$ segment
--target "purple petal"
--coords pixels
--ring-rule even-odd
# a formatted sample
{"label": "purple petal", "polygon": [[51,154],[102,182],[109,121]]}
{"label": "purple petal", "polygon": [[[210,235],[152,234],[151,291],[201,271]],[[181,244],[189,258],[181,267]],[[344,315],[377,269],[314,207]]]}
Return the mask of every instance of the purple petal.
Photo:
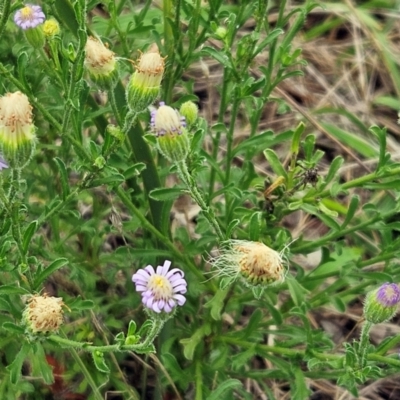
{"label": "purple petal", "polygon": [[182,306],[186,301],[186,298],[183,296],[179,294],[177,294],[172,297],[177,301],[178,305]]}
{"label": "purple petal", "polygon": [[174,292],[176,293],[181,292],[179,293],[183,294],[187,292],[187,288],[185,284],[185,287],[184,285],[180,285],[182,286],[179,286],[175,288],[174,287]]}

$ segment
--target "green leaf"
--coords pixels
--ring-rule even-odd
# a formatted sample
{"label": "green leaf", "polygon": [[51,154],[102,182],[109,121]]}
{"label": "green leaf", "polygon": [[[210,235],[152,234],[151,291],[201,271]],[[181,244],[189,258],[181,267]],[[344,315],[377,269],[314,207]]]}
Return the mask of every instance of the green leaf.
{"label": "green leaf", "polygon": [[224,301],[230,289],[226,288],[224,289],[218,289],[214,296],[204,305],[205,308],[209,308],[211,309],[210,313],[212,318],[217,321],[221,320],[221,312],[223,308],[224,304]]}
{"label": "green leaf", "polygon": [[10,285],[2,285],[4,286],[0,286],[0,296],[1,294],[14,295],[12,294],[21,295],[25,295],[30,294],[30,292],[24,288]]}
{"label": "green leaf", "polygon": [[222,52],[210,47],[206,46],[204,47],[203,47],[200,53],[200,56],[205,57],[205,56],[209,56],[213,58],[226,68],[231,69],[232,69],[232,64],[230,59],[223,53]]}
{"label": "green leaf", "polygon": [[114,173],[113,175],[97,179],[95,179],[86,186],[91,188],[96,187],[103,185],[107,185],[116,186],[124,182],[125,181],[125,177],[121,174],[117,173]]}
{"label": "green leaf", "polygon": [[294,400],[302,400],[309,399],[311,392],[308,388],[306,383],[306,379],[303,372],[300,368],[295,368],[294,373],[294,382],[292,379],[291,385],[291,389],[292,397],[290,397]]}
{"label": "green leaf", "polygon": [[376,145],[368,142],[363,139],[358,135],[345,131],[334,125],[329,124],[325,123],[321,123],[324,128],[333,136],[338,139],[344,144],[350,147],[358,153],[365,157],[370,158],[377,157],[378,153],[376,149]]}
{"label": "green leaf", "polygon": [[339,156],[337,156],[332,162],[329,169],[328,173],[325,178],[323,187],[324,187],[332,181],[333,179],[338,177],[337,173],[344,161],[343,157]]}
{"label": "green leaf", "polygon": [[207,396],[207,400],[221,400],[221,396],[226,392],[231,392],[234,390],[242,387],[242,383],[239,380],[235,379],[227,379],[222,383],[211,393]]}
{"label": "green leaf", "polygon": [[253,241],[257,241],[259,240],[261,224],[262,213],[260,212],[254,212],[250,219],[249,228],[249,240]]}
{"label": "green leaf", "polygon": [[180,342],[184,347],[184,354],[185,358],[189,360],[193,360],[194,353],[196,348],[199,344],[203,342],[203,337],[209,334],[210,334],[211,330],[210,326],[207,322],[204,325],[197,329],[191,337],[186,339],[181,339]]}
{"label": "green leaf", "polygon": [[135,163],[135,164],[127,168],[123,173],[124,176],[126,180],[131,178],[139,176],[142,171],[146,168],[146,165],[143,163]]}
{"label": "green leaf", "polygon": [[70,189],[68,181],[68,175],[66,167],[64,161],[57,157],[55,157],[54,160],[57,166],[59,171],[61,184],[62,192],[62,198],[65,202],[66,197],[70,194]]}
{"label": "green leaf", "polygon": [[22,366],[29,353],[31,349],[31,345],[27,342],[24,342],[21,349],[17,355],[16,356],[13,362],[8,366],[6,368],[10,373],[10,380],[13,385],[17,384],[21,376],[21,374]]}
{"label": "green leaf", "polygon": [[226,237],[228,237],[228,238],[232,236],[232,233],[233,231],[240,222],[240,220],[238,219],[233,219],[235,220],[231,220],[226,229]]}
{"label": "green leaf", "polygon": [[293,134],[291,146],[291,153],[295,155],[297,155],[299,151],[300,143],[301,136],[304,131],[305,127],[304,123],[302,122],[300,122]]}
{"label": "green leaf", "polygon": [[23,334],[25,333],[25,329],[22,327],[11,322],[6,322],[2,324],[2,328],[5,329],[10,332],[16,334]]}
{"label": "green leaf", "polygon": [[388,160],[386,156],[386,144],[387,130],[386,128],[382,128],[382,129],[377,126],[372,126],[369,130],[378,138],[379,144],[379,160],[378,164],[377,169],[378,170],[384,166],[387,162]]}
{"label": "green leaf", "polygon": [[351,199],[348,210],[347,211],[345,219],[342,224],[340,228],[340,229],[344,229],[349,223],[351,221],[355,214],[358,209],[360,198],[358,195],[354,195]]}
{"label": "green leaf", "polygon": [[137,329],[137,325],[135,321],[131,320],[129,324],[127,335],[128,336],[134,335],[135,334]]}
{"label": "green leaf", "polygon": [[22,249],[24,253],[25,254],[26,254],[30,244],[31,240],[33,236],[36,231],[38,222],[39,221],[35,220],[30,223],[26,229],[23,235],[22,244]]}
{"label": "green leaf", "polygon": [[161,188],[159,189],[154,189],[149,193],[149,197],[155,200],[160,201],[176,200],[178,197],[186,192],[183,188]]}
{"label": "green leaf", "polygon": [[110,372],[109,368],[105,362],[103,353],[99,351],[95,351],[93,352],[92,353],[92,357],[95,365],[98,371],[108,374]]}
{"label": "green leaf", "polygon": [[300,306],[304,303],[304,297],[305,295],[308,291],[302,286],[298,283],[296,279],[295,279],[290,275],[289,274],[286,280],[286,281],[288,285],[289,291],[295,305]]}
{"label": "green leaf", "polygon": [[48,363],[46,359],[45,353],[41,343],[36,342],[33,347],[34,353],[31,358],[32,370],[33,375],[38,375],[42,377],[44,381],[48,385],[54,383],[54,379],[52,367]]}
{"label": "green leaf", "polygon": [[36,275],[34,284],[36,291],[42,283],[53,273],[57,270],[65,266],[69,262],[68,259],[64,258],[61,258],[54,260],[49,266]]}
{"label": "green leaf", "polygon": [[274,151],[270,149],[265,149],[264,154],[274,172],[277,176],[283,176],[287,181],[287,174],[285,170],[278,157]]}

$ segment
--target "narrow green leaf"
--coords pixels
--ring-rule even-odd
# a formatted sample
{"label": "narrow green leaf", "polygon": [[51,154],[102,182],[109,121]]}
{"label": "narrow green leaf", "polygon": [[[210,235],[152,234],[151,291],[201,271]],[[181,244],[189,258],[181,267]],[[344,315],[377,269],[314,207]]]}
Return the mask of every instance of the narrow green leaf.
{"label": "narrow green leaf", "polygon": [[287,181],[287,174],[285,170],[278,157],[274,151],[270,149],[265,149],[264,154],[274,172],[277,176],[283,176]]}
{"label": "narrow green leaf", "polygon": [[64,266],[68,263],[68,259],[64,258],[60,258],[56,260],[55,260],[46,268],[36,275],[35,280],[35,288],[38,289],[43,282],[53,273]]}
{"label": "narrow green leaf", "polygon": [[12,333],[17,334],[23,334],[25,333],[25,329],[22,327],[11,322],[6,322],[2,324],[2,328]]}
{"label": "narrow green leaf", "polygon": [[343,157],[339,156],[335,157],[330,166],[328,173],[325,178],[324,181],[324,187],[330,183],[334,178],[337,178],[337,173],[344,161]]}
{"label": "narrow green leaf", "polygon": [[286,282],[287,282],[290,294],[292,298],[295,305],[300,306],[304,303],[304,297],[307,292],[307,290],[298,283],[294,278],[289,275],[288,276]]}
{"label": "narrow green leaf", "polygon": [[92,354],[93,360],[97,370],[103,373],[107,373],[107,375],[110,371],[109,368],[105,362],[103,353],[99,351],[93,351]]}
{"label": "narrow green leaf", "polygon": [[44,381],[47,385],[54,383],[54,379],[52,367],[48,364],[43,347],[41,343],[36,342],[33,347],[34,351],[31,358],[32,369],[33,375],[38,375],[42,377]]}
{"label": "narrow green leaf", "polygon": [[107,185],[116,186],[124,182],[125,178],[122,174],[116,173],[110,176],[97,179],[95,179],[91,182],[89,184],[87,187],[97,187],[103,185]]}
{"label": "narrow green leaf", "polygon": [[232,65],[230,59],[223,53],[211,47],[207,46],[203,47],[200,53],[201,56],[206,57],[204,56],[209,56],[213,58],[217,61],[223,66],[229,69],[232,69]]}
{"label": "narrow green leaf", "polygon": [[249,228],[249,239],[252,241],[257,241],[259,240],[260,232],[260,226],[262,214],[261,212],[254,212],[250,219]]}
{"label": "narrow green leaf", "polygon": [[155,200],[159,201],[163,201],[174,200],[184,193],[184,189],[182,188],[161,188],[159,189],[154,189],[149,193],[149,197]]}
{"label": "narrow green leaf", "polygon": [[217,321],[221,320],[221,312],[223,308],[224,304],[224,301],[230,289],[226,288],[224,289],[218,289],[216,293],[204,306],[206,308],[210,308],[211,310],[210,312],[213,319]]}
{"label": "narrow green leaf", "polygon": [[30,223],[26,229],[23,235],[22,243],[22,247],[24,254],[26,254],[28,250],[31,240],[33,236],[36,231],[38,222],[39,221],[35,220]]}
{"label": "narrow green leaf", "polygon": [[342,224],[340,228],[340,229],[344,229],[349,223],[351,221],[355,214],[358,209],[360,198],[358,195],[354,195],[351,199],[346,215],[345,219]]}
{"label": "narrow green leaf", "polygon": [[305,127],[304,123],[302,122],[300,122],[293,134],[291,146],[291,153],[297,155],[299,151],[300,143],[301,136],[304,131]]}
{"label": "narrow green leaf", "polygon": [[236,389],[242,387],[242,383],[239,380],[235,379],[227,379],[216,388],[211,394],[207,396],[207,400],[220,400],[222,395],[227,392],[231,392]]}
{"label": "narrow green leaf", "polygon": [[232,233],[236,227],[240,222],[240,220],[238,219],[233,219],[235,220],[231,220],[227,228],[226,229],[226,237],[229,238],[232,236]]}
{"label": "narrow green leaf", "polygon": [[4,286],[0,286],[0,294],[4,294],[11,295],[15,294],[18,295],[25,295],[30,294],[29,291],[21,287],[14,286],[10,285],[2,285]]}
{"label": "narrow green leaf", "polygon": [[57,157],[55,157],[54,160],[58,168],[60,176],[60,179],[62,191],[62,198],[64,201],[69,194],[70,192],[70,187],[68,181],[68,175],[66,167],[64,161]]}
{"label": "narrow green leaf", "polygon": [[27,357],[31,349],[31,345],[27,342],[24,342],[21,349],[17,355],[16,356],[14,360],[10,365],[5,368],[9,371],[10,371],[10,380],[13,385],[17,384],[21,376],[21,372],[23,363]]}

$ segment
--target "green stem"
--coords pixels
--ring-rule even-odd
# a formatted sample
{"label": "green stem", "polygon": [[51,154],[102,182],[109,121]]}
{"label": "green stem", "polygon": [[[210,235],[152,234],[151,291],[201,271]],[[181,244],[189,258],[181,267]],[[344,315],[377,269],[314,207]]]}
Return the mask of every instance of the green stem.
{"label": "green stem", "polygon": [[198,189],[196,183],[193,178],[189,172],[185,161],[181,161],[176,164],[178,170],[179,176],[188,188],[191,196],[201,208],[205,216],[210,223],[213,227],[220,241],[225,241],[226,239],[225,235],[223,234],[220,226],[211,207],[207,205],[202,195]]}
{"label": "green stem", "polygon": [[114,89],[112,86],[108,91],[108,99],[109,101],[114,114],[114,116],[116,120],[118,125],[121,127],[123,122],[122,117],[118,108],[115,95]]}
{"label": "green stem", "polygon": [[[173,11],[173,0],[163,0],[163,12],[164,34],[165,50],[168,57],[168,61],[166,65],[164,76],[164,88],[163,99],[167,104],[171,104],[173,84],[175,83],[173,77],[174,72],[175,50],[175,43],[174,36],[171,24],[169,19],[172,19]],[[176,8],[176,12],[179,19],[180,9],[180,0],[177,0]],[[174,21],[178,24],[181,22],[178,20],[180,19]]]}
{"label": "green stem", "polygon": [[80,356],[78,354],[75,349],[71,347],[69,350],[76,363],[78,364],[87,382],[92,389],[93,391],[94,398],[97,400],[103,400],[103,397],[98,388],[89,371],[86,367]]}
{"label": "green stem", "polygon": [[9,17],[11,5],[11,0],[4,0],[3,3],[3,4],[0,10],[0,40],[1,38],[1,37],[5,28],[5,26]]}
{"label": "green stem", "polygon": [[72,340],[56,335],[52,335],[48,336],[48,340],[54,343],[56,343],[66,348],[75,349],[80,349],[91,353],[99,351],[99,352],[106,353],[112,352],[139,351],[139,352],[147,348],[154,340],[160,332],[165,322],[159,319],[158,319],[152,321],[153,323],[151,328],[145,340],[141,343],[129,345],[122,345],[118,343],[112,345],[94,346],[90,343],[86,342],[79,342]]}
{"label": "green stem", "polygon": [[294,253],[302,253],[320,247],[324,244],[346,235],[353,232],[362,230],[368,226],[373,224],[378,221],[384,221],[389,218],[398,213],[398,209],[394,209],[384,214],[379,214],[372,218],[352,227],[342,230],[330,233],[331,234],[326,235],[318,240],[312,241],[299,246],[294,247],[291,251]]}
{"label": "green stem", "polygon": [[369,339],[369,333],[373,325],[371,322],[365,321],[362,327],[360,338],[359,347],[359,357],[358,361],[360,370],[366,366],[366,359],[370,342]]}
{"label": "green stem", "polygon": [[[204,282],[204,277],[203,275],[193,262],[191,258],[186,256],[179,250],[175,247],[173,243],[150,223],[139,209],[137,209],[126,194],[120,187],[115,188],[116,193],[122,202],[127,208],[131,214],[132,214],[140,221],[142,228],[149,232],[169,249],[173,255],[175,257],[183,262],[199,280],[199,282]],[[215,292],[216,288],[213,284],[210,285],[211,282],[207,282],[208,288]]]}
{"label": "green stem", "polygon": [[195,400],[202,400],[203,398],[203,393],[202,389],[203,387],[203,383],[202,364],[200,360],[196,362],[195,370],[196,388]]}

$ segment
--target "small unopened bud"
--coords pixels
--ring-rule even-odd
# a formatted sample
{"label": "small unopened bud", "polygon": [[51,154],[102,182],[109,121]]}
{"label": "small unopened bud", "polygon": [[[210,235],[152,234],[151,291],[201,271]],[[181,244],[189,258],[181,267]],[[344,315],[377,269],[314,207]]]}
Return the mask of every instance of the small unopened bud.
{"label": "small unopened bud", "polygon": [[215,32],[215,37],[221,40],[222,40],[226,37],[227,33],[227,29],[223,27],[218,27]]}
{"label": "small unopened bud", "polygon": [[398,285],[393,283],[385,283],[380,287],[368,293],[365,300],[364,307],[364,316],[367,321],[376,324],[388,321],[394,317],[397,312],[397,307],[400,302],[400,289]]}
{"label": "small unopened bud", "polygon": [[195,103],[191,101],[187,101],[181,105],[179,112],[185,119],[188,127],[190,128],[196,121],[198,117],[198,107]]}
{"label": "small unopened bud", "polygon": [[86,53],[85,56],[85,65],[89,73],[91,80],[97,84],[103,89],[113,88],[119,80],[118,63],[113,52],[106,47],[102,42],[92,37],[88,37],[85,48]]}
{"label": "small unopened bud", "polygon": [[159,94],[161,82],[164,71],[164,60],[158,52],[149,52],[142,54],[135,66],[136,70],[129,81],[126,92],[128,105],[133,112],[138,113],[143,112],[150,105],[154,102]]}
{"label": "small unopened bud", "polygon": [[60,31],[60,28],[58,22],[54,19],[52,18],[47,20],[43,23],[42,28],[43,32],[46,38],[50,38],[50,39],[56,35],[58,35]]}
{"label": "small unopened bud", "polygon": [[32,121],[32,108],[26,95],[18,91],[13,93],[8,93],[4,96],[0,98],[0,147],[1,151],[11,168],[23,168],[30,160],[35,149],[36,143],[35,127]]}
{"label": "small unopened bud", "polygon": [[63,311],[62,307],[65,306],[63,302],[62,298],[35,295],[30,298],[28,304],[23,313],[23,321],[29,334],[46,334],[58,331],[63,322]]}
{"label": "small unopened bud", "polygon": [[177,162],[185,160],[190,150],[190,139],[186,128],[186,124],[184,118],[180,116],[178,112],[174,109],[161,103],[160,102],[160,107],[151,113],[151,125],[152,129],[157,136],[157,143],[160,153],[172,162]]}
{"label": "small unopened bud", "polygon": [[262,286],[269,286],[283,282],[285,278],[285,270],[282,258],[280,254],[262,243],[240,240],[230,240],[225,243],[220,255],[211,261],[214,267],[218,269],[217,276],[222,276],[228,279],[228,284],[234,281],[240,276],[243,282],[249,287]]}

